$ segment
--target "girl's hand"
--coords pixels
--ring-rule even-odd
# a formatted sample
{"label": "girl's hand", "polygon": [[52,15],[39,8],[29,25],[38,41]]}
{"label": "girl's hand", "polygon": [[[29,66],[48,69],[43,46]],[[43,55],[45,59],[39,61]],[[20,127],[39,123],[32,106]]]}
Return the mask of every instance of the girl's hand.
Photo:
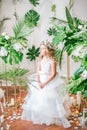
{"label": "girl's hand", "polygon": [[40,83],[39,81],[39,84],[40,88],[44,88],[45,84],[46,83]]}

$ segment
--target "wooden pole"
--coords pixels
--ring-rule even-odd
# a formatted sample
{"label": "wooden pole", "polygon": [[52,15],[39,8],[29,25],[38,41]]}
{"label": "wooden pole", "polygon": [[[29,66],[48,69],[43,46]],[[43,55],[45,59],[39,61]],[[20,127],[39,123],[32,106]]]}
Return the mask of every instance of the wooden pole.
{"label": "wooden pole", "polygon": [[70,77],[70,58],[67,54],[67,83],[69,83]]}

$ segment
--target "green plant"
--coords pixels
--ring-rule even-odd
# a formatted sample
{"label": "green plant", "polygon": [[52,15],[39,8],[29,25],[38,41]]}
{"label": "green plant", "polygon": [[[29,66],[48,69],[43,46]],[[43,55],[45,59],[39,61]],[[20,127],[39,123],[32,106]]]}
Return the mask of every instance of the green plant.
{"label": "green plant", "polygon": [[24,50],[27,46],[27,43],[28,41],[26,37],[28,35],[34,31],[34,27],[36,27],[40,16],[39,15],[36,11],[32,10],[31,10],[25,14],[24,18],[23,18],[16,23],[13,28],[14,36],[9,36],[5,33],[2,33],[2,35],[0,35],[0,55],[2,59],[5,63],[8,63],[12,65],[15,64],[20,64],[18,63],[22,62],[23,58],[23,48]]}
{"label": "green plant", "polygon": [[36,59],[39,55],[40,51],[39,53],[39,48],[36,48],[33,44],[32,48],[28,48],[28,52],[25,54],[27,55],[27,59],[30,59],[30,61],[36,60]]}
{"label": "green plant", "polygon": [[40,17],[40,15],[35,11],[31,9],[32,10],[28,10],[30,11],[26,13],[25,16],[25,23],[28,25],[26,26],[33,27],[37,26],[38,21]]}
{"label": "green plant", "polygon": [[17,85],[17,84],[21,86],[25,84],[26,86],[27,84],[26,79],[24,77],[29,71],[30,70],[19,68],[12,68],[14,69],[10,69],[7,71],[0,73],[0,80],[4,80],[11,81],[16,87]]}
{"label": "green plant", "polygon": [[56,5],[54,3],[51,7],[51,11],[54,13],[54,17],[56,14]]}
{"label": "green plant", "polygon": [[29,1],[32,5],[36,7],[38,4],[39,6],[39,0],[29,0]]}
{"label": "green plant", "polygon": [[[71,54],[78,46],[83,45],[87,45],[87,33],[86,22],[81,21],[81,20],[76,17],[73,18],[70,13],[70,12],[66,6],[65,10],[66,14],[66,22],[65,20],[61,20],[55,17],[53,17],[53,27],[51,28],[49,28],[48,33],[51,37],[52,34],[53,38],[52,40],[53,44],[57,45],[55,46],[59,46],[61,43],[63,47],[62,48],[61,53],[62,53],[65,51],[66,51],[68,55],[72,55]],[[58,22],[62,24],[61,26],[60,24],[58,25],[54,22],[56,21],[60,21]],[[62,54],[61,55],[60,61],[59,62],[61,67],[61,62],[63,54]]]}
{"label": "green plant", "polygon": [[33,30],[34,29],[30,28],[27,26],[26,25],[24,21],[26,20],[24,18],[20,20],[15,24],[17,25],[14,25],[13,30],[14,34],[16,39],[23,38],[24,38],[32,32]]}
{"label": "green plant", "polygon": [[81,91],[84,98],[87,98],[87,22],[81,20],[76,17],[72,17],[70,10],[73,4],[73,0],[70,0],[69,6],[65,8],[66,18],[66,20],[58,19],[60,18],[52,17],[51,20],[53,25],[52,27],[48,29],[48,35],[53,37],[52,42],[56,47],[59,47],[61,43],[62,45],[61,51],[60,49],[59,52],[61,52],[57,54],[59,58],[58,60],[59,62],[60,67],[61,67],[61,63],[63,56],[64,51],[66,51],[66,53],[72,57],[75,62],[79,62],[80,60],[81,65],[79,69],[76,70],[74,74],[70,80],[68,85],[67,85],[65,89],[70,91],[71,94],[75,94],[78,92],[76,91]]}

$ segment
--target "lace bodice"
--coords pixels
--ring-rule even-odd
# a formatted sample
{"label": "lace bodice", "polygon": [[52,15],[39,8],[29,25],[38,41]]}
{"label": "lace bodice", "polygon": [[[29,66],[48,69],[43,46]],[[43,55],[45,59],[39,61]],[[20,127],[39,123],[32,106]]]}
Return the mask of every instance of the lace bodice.
{"label": "lace bodice", "polygon": [[42,59],[40,64],[41,66],[40,74],[50,74],[51,72],[51,65],[53,61],[50,59]]}

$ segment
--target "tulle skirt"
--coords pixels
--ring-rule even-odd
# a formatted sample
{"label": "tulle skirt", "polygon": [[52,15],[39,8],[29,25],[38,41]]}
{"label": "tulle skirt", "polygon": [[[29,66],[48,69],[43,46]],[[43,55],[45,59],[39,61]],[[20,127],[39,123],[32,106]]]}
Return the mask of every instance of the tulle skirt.
{"label": "tulle skirt", "polygon": [[[63,102],[63,95],[62,91],[64,86],[64,81],[57,75],[55,78],[42,89],[39,87],[37,82],[33,80],[30,84],[29,82],[29,88],[28,93],[25,99],[25,101],[22,107],[23,109],[22,115],[21,118],[22,120],[26,120],[33,121],[34,124],[44,124],[49,125],[53,124],[60,125],[64,125],[64,127],[70,126],[70,125],[68,121],[65,116],[66,116],[67,113],[64,108],[63,104],[62,100]],[[41,80],[42,82],[47,81],[45,80],[49,77],[47,76],[41,75]],[[35,77],[32,78],[35,79]]]}

